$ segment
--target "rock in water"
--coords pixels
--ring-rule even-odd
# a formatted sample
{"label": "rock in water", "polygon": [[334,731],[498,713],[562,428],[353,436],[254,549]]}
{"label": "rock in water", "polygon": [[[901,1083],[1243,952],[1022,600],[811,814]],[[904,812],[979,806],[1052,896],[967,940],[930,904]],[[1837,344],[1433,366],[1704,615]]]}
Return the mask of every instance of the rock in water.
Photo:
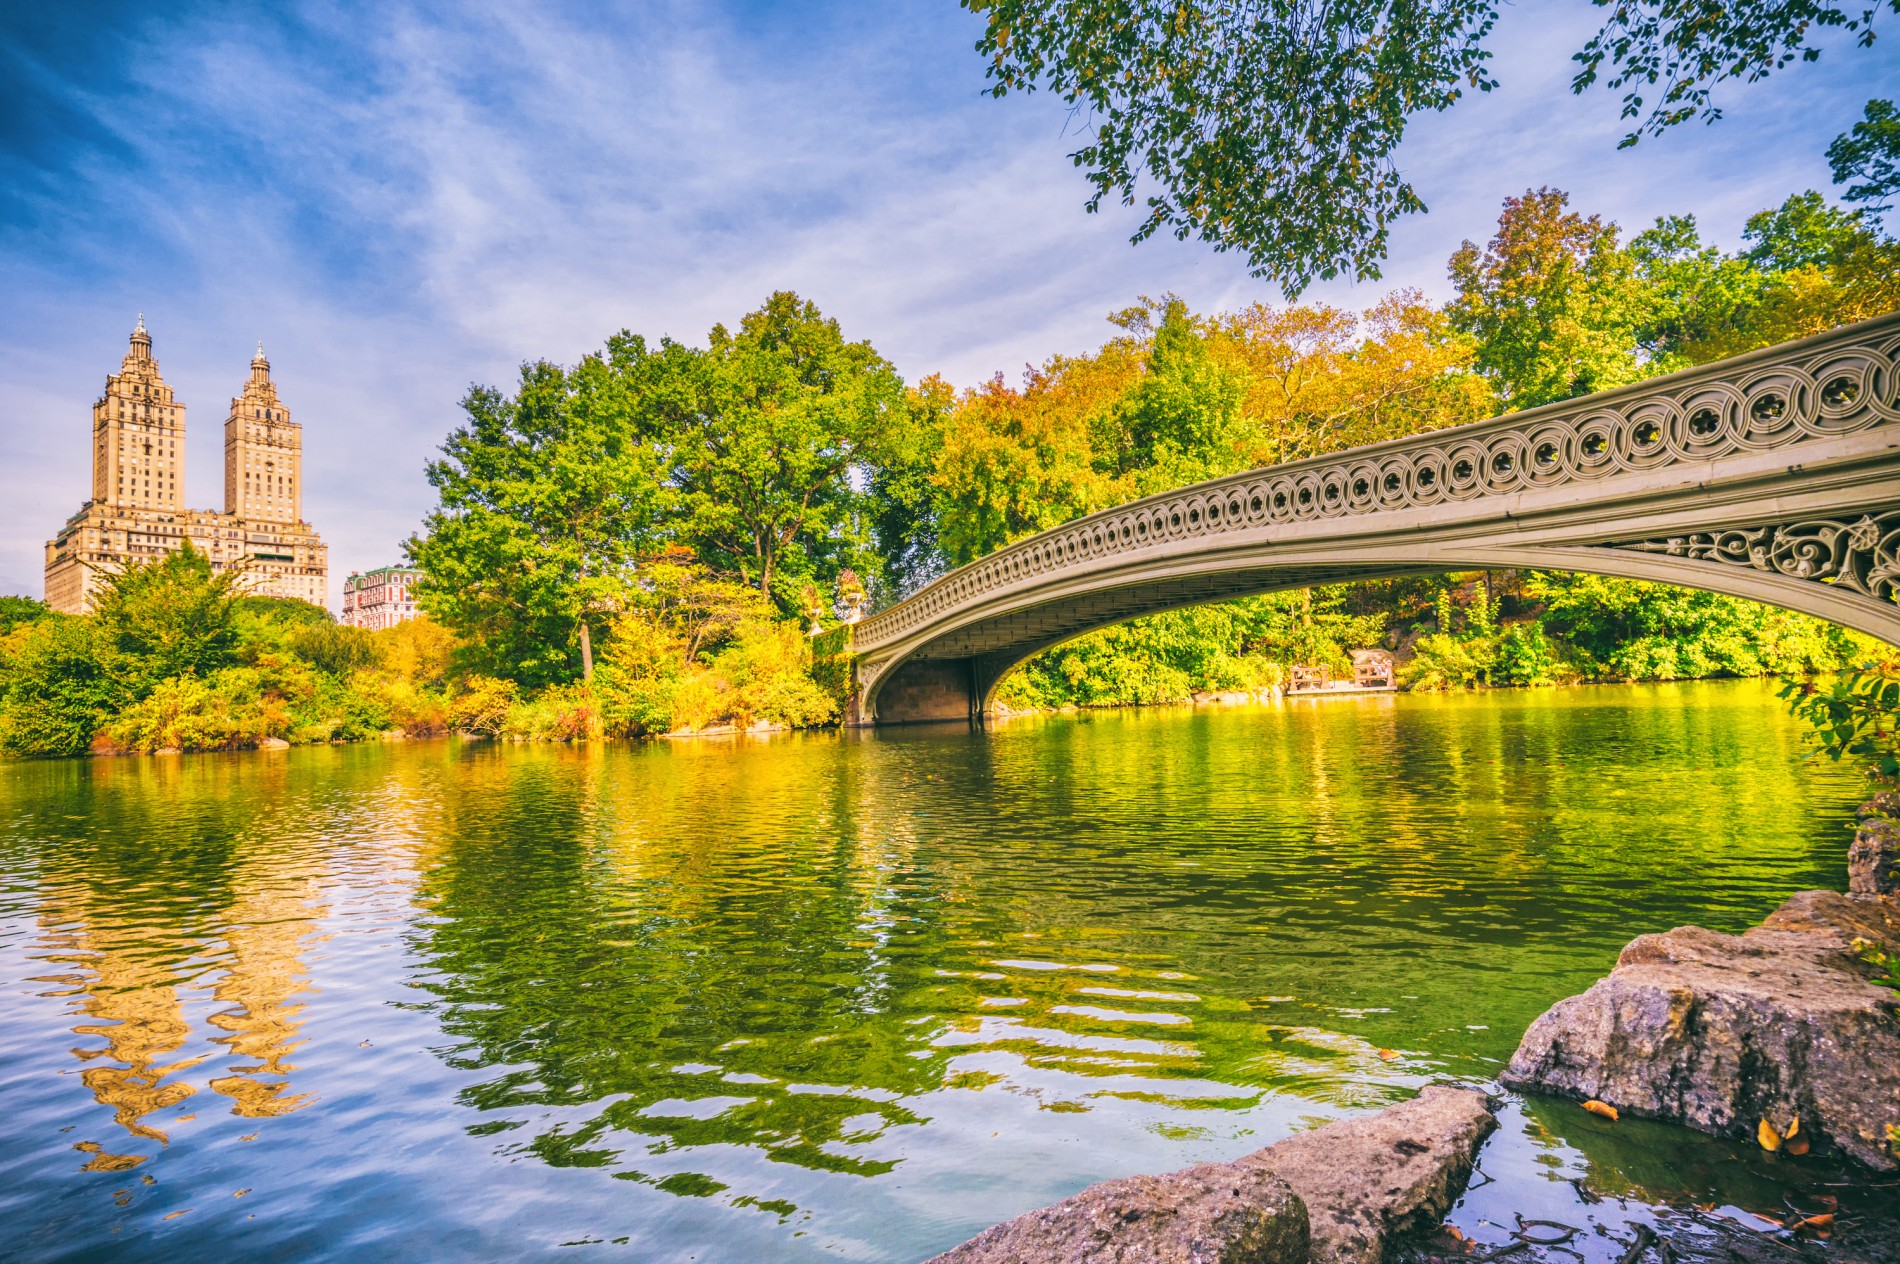
{"label": "rock in water", "polygon": [[1811,891],[1793,896],[1760,926],[1734,937],[1691,926],[1640,937],[1626,946],[1614,971],[1583,994],[1560,1002],[1531,1026],[1501,1079],[1511,1088],[1606,1101],[1624,1111],[1682,1123],[1720,1136],[1753,1137],[1764,1118],[1783,1133],[1796,1116],[1802,1133],[1878,1170],[1899,1167],[1886,1130],[1900,1123],[1900,992],[1869,981],[1873,972],[1853,945],[1857,938],[1900,953],[1900,899]]}
{"label": "rock in water", "polygon": [[1096,1184],[1065,1200],[993,1227],[928,1264],[1304,1264],[1308,1257],[1307,1212],[1296,1195],[1270,1171],[1233,1164],[1206,1164],[1159,1176],[1135,1176]]}
{"label": "rock in water", "polygon": [[1277,1172],[1307,1206],[1312,1264],[1378,1264],[1391,1240],[1435,1229],[1466,1187],[1481,1143],[1498,1125],[1484,1094],[1473,1090],[1431,1085],[1410,1101],[1367,1116],[1346,1120],[1296,1135],[1238,1161]]}
{"label": "rock in water", "polygon": [[1858,809],[1859,823],[1849,854],[1849,892],[1863,895],[1900,895],[1900,794],[1888,792],[1877,795]]}
{"label": "rock in water", "polygon": [[1465,1187],[1481,1142],[1497,1124],[1483,1093],[1434,1085],[1406,1104],[1300,1134],[1230,1163],[1201,1165],[1163,1176],[1138,1176],[1097,1184],[1062,1202],[995,1227],[928,1264],[1309,1264],[1378,1264],[1390,1239],[1435,1227]]}

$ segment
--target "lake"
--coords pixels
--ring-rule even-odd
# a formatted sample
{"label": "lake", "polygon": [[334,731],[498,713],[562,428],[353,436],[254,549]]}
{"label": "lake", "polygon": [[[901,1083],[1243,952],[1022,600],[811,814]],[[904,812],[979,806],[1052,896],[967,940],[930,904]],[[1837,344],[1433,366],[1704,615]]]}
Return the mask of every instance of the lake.
{"label": "lake", "polygon": [[[1842,885],[1858,775],[1811,759],[1768,683],[1728,683],[1310,700],[1221,710],[1153,709],[1010,720],[986,732],[934,729],[580,747],[434,741],[147,759],[0,763],[0,1255],[43,1260],[177,1257],[918,1261],[999,1220],[1114,1176],[1236,1156],[1315,1124],[1399,1100],[1434,1079],[1490,1083],[1532,1018],[1603,974],[1631,936],[1686,923],[1739,932],[1797,889]],[[1647,1201],[1773,1202],[1786,1175],[1740,1146],[1509,1097],[1470,1208],[1574,1209],[1579,1187]]]}

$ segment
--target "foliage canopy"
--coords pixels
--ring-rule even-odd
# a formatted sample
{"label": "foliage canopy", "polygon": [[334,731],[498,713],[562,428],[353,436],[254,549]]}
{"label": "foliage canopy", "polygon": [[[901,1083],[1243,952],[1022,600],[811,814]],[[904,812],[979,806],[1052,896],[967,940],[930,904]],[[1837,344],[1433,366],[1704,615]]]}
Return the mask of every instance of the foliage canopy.
{"label": "foliage canopy", "polygon": [[[1427,209],[1394,160],[1411,118],[1451,107],[1466,91],[1487,91],[1496,84],[1487,46],[1502,0],[1256,0],[961,0],[986,23],[975,49],[985,58],[993,96],[1044,89],[1056,92],[1081,119],[1088,141],[1070,155],[1091,185],[1090,212],[1109,199],[1146,208],[1135,242],[1163,231],[1244,253],[1255,276],[1271,278],[1294,298],[1316,278],[1377,279],[1394,219]],[[1823,32],[1845,29],[1867,45],[1882,10],[1900,11],[1898,0],[1597,0],[1607,11],[1603,26],[1578,54],[1572,91],[1582,93],[1599,80],[1624,93],[1623,117],[1640,120],[1623,145],[1697,117],[1719,119],[1712,89],[1727,80],[1757,81],[1793,62],[1817,59]]]}

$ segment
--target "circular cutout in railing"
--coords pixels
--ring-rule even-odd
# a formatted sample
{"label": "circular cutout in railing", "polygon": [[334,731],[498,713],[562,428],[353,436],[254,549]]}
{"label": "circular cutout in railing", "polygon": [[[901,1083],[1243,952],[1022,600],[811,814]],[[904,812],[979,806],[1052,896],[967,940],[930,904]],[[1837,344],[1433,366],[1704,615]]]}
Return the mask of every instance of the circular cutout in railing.
{"label": "circular cutout in railing", "polygon": [[1824,405],[1832,409],[1841,409],[1851,406],[1859,400],[1862,388],[1860,382],[1853,376],[1843,374],[1834,377],[1824,384],[1821,391],[1821,398]]}

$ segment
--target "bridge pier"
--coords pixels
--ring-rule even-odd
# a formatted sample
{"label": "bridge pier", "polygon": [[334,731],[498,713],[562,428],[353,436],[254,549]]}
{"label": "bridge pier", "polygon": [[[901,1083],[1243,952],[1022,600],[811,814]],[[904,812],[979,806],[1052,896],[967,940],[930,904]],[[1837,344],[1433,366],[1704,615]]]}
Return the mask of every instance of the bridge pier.
{"label": "bridge pier", "polygon": [[853,714],[852,724],[860,726],[979,720],[984,712],[983,696],[987,691],[978,659],[973,658],[909,660],[897,667],[878,689],[873,714]]}

